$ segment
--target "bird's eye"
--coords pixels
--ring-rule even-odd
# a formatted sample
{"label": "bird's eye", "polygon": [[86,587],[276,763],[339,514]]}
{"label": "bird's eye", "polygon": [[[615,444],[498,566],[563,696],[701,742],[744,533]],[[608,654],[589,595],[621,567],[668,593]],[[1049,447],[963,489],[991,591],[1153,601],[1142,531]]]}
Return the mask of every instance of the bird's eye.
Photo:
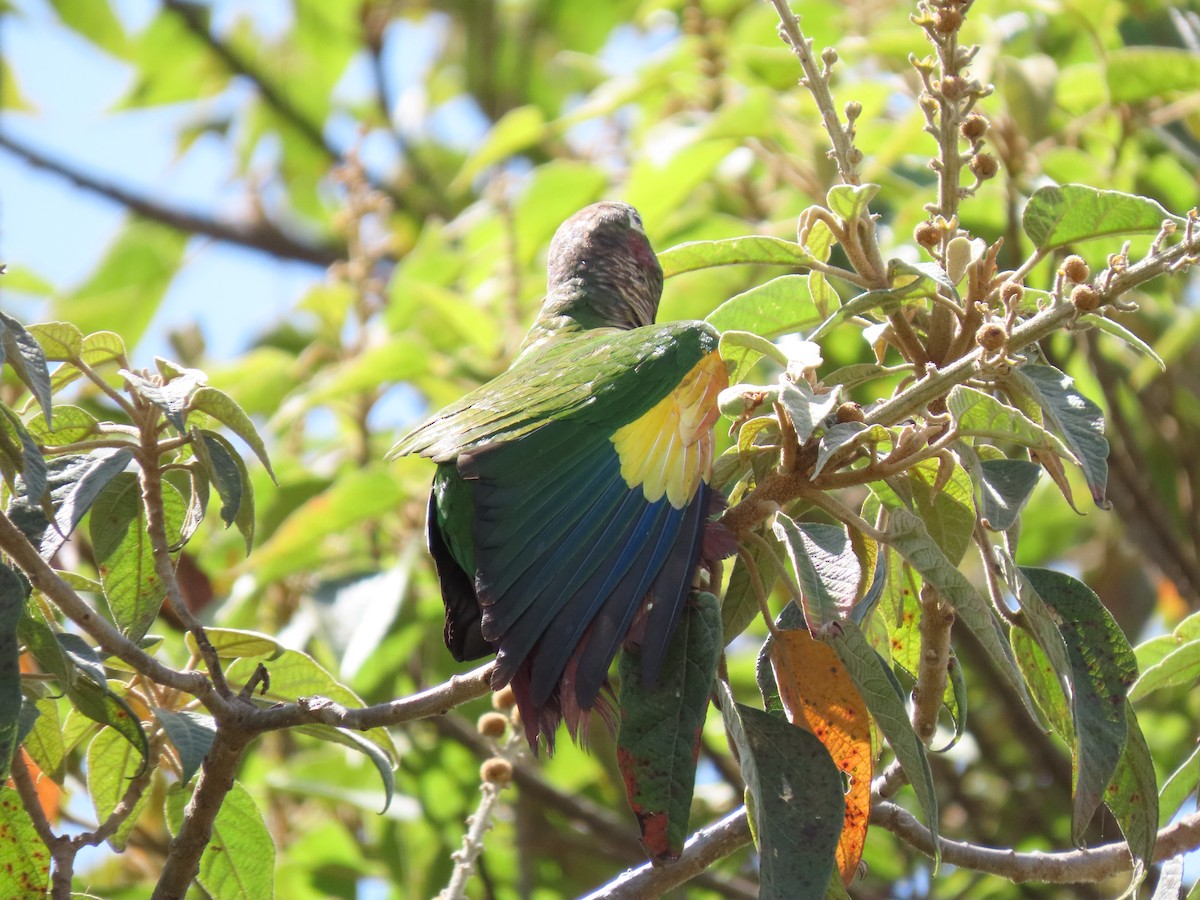
{"label": "bird's eye", "polygon": [[628,209],[629,227],[633,230],[643,234],[645,233],[643,223],[640,214],[632,207]]}

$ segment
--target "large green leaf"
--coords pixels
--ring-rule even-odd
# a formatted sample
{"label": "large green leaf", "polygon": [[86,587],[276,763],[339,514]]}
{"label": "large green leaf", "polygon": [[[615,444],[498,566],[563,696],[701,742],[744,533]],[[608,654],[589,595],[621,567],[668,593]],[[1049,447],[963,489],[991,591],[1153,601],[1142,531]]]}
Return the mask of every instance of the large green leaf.
{"label": "large green leaf", "polygon": [[799,267],[808,266],[814,259],[798,244],[778,238],[759,235],[711,241],[696,241],[678,245],[658,254],[665,278],[701,269],[718,266],[754,264],[795,266]]}
{"label": "large green leaf", "polygon": [[1104,434],[1105,424],[1103,414],[1099,407],[1075,388],[1073,379],[1052,366],[1026,365],[1014,372],[1012,378],[1016,387],[1032,398],[1042,410],[1049,425],[1058,432],[1079,462],[1094,500],[1099,506],[1106,506],[1105,491],[1108,470],[1107,461],[1109,446]]}
{"label": "large green leaf", "polygon": [[131,345],[140,339],[159,305],[182,260],[188,237],[173,228],[139,219],[132,219],[87,281],[69,295],[57,300],[53,307],[54,317],[73,323],[86,334],[119,323],[124,340]]}
{"label": "large green leaf", "polygon": [[[138,477],[132,473],[119,473],[98,496],[93,506],[89,528],[101,581],[113,621],[133,640],[139,640],[154,622],[165,596],[165,588],[155,569],[154,551],[147,530]],[[163,510],[168,541],[178,541],[188,505],[174,486],[165,481],[162,485]]]}
{"label": "large green leaf", "polygon": [[1115,191],[1108,191],[1077,184],[1046,186],[1035,191],[1026,205],[1022,218],[1023,227],[1035,246],[1043,250],[1051,250],[1081,241],[1127,234],[1158,232],[1164,219],[1170,218],[1169,213],[1155,201],[1142,197]]}
{"label": "large green leaf", "polygon": [[1158,803],[1158,790],[1153,762],[1150,752],[1131,706],[1126,702],[1126,717],[1128,724],[1128,738],[1115,772],[1104,794],[1104,801],[1115,817],[1128,844],[1133,861],[1133,871],[1130,885],[1123,896],[1132,896],[1148,875],[1153,864],[1159,816]]}
{"label": "large green leaf", "polygon": [[701,733],[723,644],[721,616],[715,596],[699,592],[685,608],[662,663],[657,682],[653,687],[644,686],[640,650],[625,650],[619,662],[620,685],[618,699],[620,721],[617,739],[617,759],[624,777],[629,803],[637,818],[644,846],[653,860],[678,859],[687,835]]}
{"label": "large green leaf", "polygon": [[71,455],[55,458],[49,462],[47,479],[54,510],[54,523],[47,520],[40,503],[31,503],[27,497],[15,497],[9,505],[8,515],[34,545],[44,559],[51,559],[67,540],[100,493],[133,460],[132,450],[123,448],[100,448],[87,455]]}
{"label": "large green leaf", "polygon": [[[130,782],[142,770],[143,760],[134,748],[113,728],[103,728],[93,739],[87,751],[88,792],[91,798],[98,822],[103,823],[117,808]],[[137,819],[149,799],[149,791],[144,791],[133,810],[107,841],[117,852],[124,851],[130,833],[137,823]]]}
{"label": "large green leaf", "polygon": [[[235,781],[224,798],[213,824],[212,840],[202,852],[197,880],[213,900],[260,900],[274,896],[275,845],[254,799],[240,782]],[[175,785],[168,793],[166,805],[167,819],[173,833],[179,833],[189,792]]]}
{"label": "large green leaf", "polygon": [[769,714],[735,702],[727,686],[718,683],[718,695],[728,734],[737,750],[742,773],[750,796],[747,807],[759,852],[760,900],[793,900],[798,897],[822,897],[835,871],[835,850],[841,834],[845,811],[841,775],[825,747],[808,731]]}
{"label": "large green leaf", "polygon": [[15,789],[0,785],[0,862],[0,895],[11,900],[42,900],[46,895],[50,879],[50,853],[40,838]]}
{"label": "large green leaf", "polygon": [[833,623],[846,621],[856,600],[862,569],[845,528],[821,523],[797,523],[781,511],[775,515],[773,529],[776,536],[786,548],[800,586],[808,629],[816,633]]}
{"label": "large green leaf", "polygon": [[[1066,677],[1071,688],[1070,705],[1075,737],[1073,774],[1074,799],[1073,833],[1078,841],[1100,803],[1119,763],[1127,742],[1126,698],[1137,675],[1135,656],[1121,631],[1094,593],[1085,584],[1061,572],[1022,566],[1020,574],[1042,602],[1053,611],[1066,655],[1066,671],[1059,670],[1053,655],[1046,651],[1060,678]],[[1054,645],[1052,640],[1045,640],[1044,649]]]}
{"label": "large green leaf", "polygon": [[965,437],[979,437],[995,442],[1009,442],[1035,449],[1046,450],[1069,458],[1073,456],[1061,440],[1017,409],[978,389],[957,385],[951,391],[946,400],[947,410],[953,418],[960,433]]}
{"label": "large green leaf", "polygon": [[1112,49],[1105,54],[1105,75],[1110,97],[1114,103],[1140,103],[1171,95],[1200,90],[1200,59],[1194,51],[1180,47],[1162,46],[1128,46]]}
{"label": "large green leaf", "polygon": [[175,711],[156,707],[153,711],[167,736],[175,747],[178,754],[180,766],[180,782],[185,785],[189,783],[192,777],[196,773],[212,745],[216,732],[216,721],[209,715],[187,711]]}
{"label": "large green leaf", "polygon": [[0,784],[7,778],[18,741],[19,720],[22,704],[22,696],[20,678],[20,642],[18,636],[18,629],[28,592],[24,582],[15,571],[6,565],[0,565]]}
{"label": "large green leaf", "polygon": [[820,314],[809,292],[806,277],[802,275],[784,275],[752,288],[725,301],[704,319],[719,331],[735,330],[746,331],[766,337],[773,337],[798,331],[820,320]]}

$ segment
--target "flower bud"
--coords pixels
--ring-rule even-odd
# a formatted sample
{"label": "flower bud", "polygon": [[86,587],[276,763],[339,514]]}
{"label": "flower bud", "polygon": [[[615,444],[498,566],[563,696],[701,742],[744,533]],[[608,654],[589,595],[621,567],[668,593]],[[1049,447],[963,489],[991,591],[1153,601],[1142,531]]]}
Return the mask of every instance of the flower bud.
{"label": "flower bud", "polygon": [[989,122],[983,115],[977,114],[972,114],[961,123],[960,130],[964,138],[971,142],[975,142],[983,138],[987,131],[989,126]]}
{"label": "flower bud", "polygon": [[504,735],[508,727],[508,718],[499,712],[488,712],[481,715],[477,723],[477,729],[480,734],[486,737],[497,739]]}
{"label": "flower bud", "polygon": [[500,710],[510,710],[516,703],[515,695],[510,685],[505,686],[494,692],[492,698],[492,704],[495,709]]}
{"label": "flower bud", "polygon": [[994,353],[1003,349],[1007,342],[1008,336],[1004,327],[995,321],[982,325],[978,330],[975,337],[976,343],[988,353]]}
{"label": "flower bud", "polygon": [[1092,312],[1100,306],[1100,294],[1089,284],[1080,284],[1075,287],[1070,296],[1070,300],[1077,310],[1081,312]]}
{"label": "flower bud", "polygon": [[1070,255],[1063,262],[1059,270],[1066,279],[1076,284],[1083,284],[1090,278],[1090,270],[1087,264],[1083,258],[1077,255]]}
{"label": "flower bud", "polygon": [[981,181],[987,180],[995,176],[998,170],[999,165],[995,157],[987,153],[978,153],[972,157],[969,166],[972,173]]}
{"label": "flower bud", "polygon": [[512,782],[513,776],[513,765],[509,760],[498,757],[494,757],[485,761],[481,766],[480,777],[483,782],[493,784],[503,788]]}
{"label": "flower bud", "polygon": [[865,415],[862,407],[858,402],[849,401],[841,404],[836,411],[836,418],[839,423],[858,422],[865,422]]}

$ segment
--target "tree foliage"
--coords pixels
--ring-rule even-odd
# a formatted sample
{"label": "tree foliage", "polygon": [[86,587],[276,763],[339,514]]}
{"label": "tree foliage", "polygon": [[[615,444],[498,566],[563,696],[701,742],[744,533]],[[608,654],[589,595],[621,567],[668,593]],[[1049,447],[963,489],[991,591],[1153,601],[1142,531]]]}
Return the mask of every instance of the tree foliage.
{"label": "tree foliage", "polygon": [[[0,148],[127,208],[130,217],[89,278],[69,289],[13,261],[2,286],[40,305],[26,323],[1,312],[0,761],[12,779],[0,800],[4,896],[299,898],[372,896],[653,897],[689,881],[688,896],[918,896],[1037,897],[1183,896],[1182,855],[1200,844],[1196,797],[1200,631],[1195,284],[1200,20],[1168,4],[979,2],[809,4],[799,20],[782,1],[425,3],[292,1],[282,28],[189,0],[164,0],[134,29],[115,3],[52,1],[55,24],[134,73],[114,116],[178,103],[191,114],[175,135],[181,159],[202,139],[227,152],[247,213],[184,209],[0,126]],[[439,642],[441,604],[421,540],[429,467],[416,459],[381,462],[399,421],[460,397],[509,363],[541,294],[546,245],[558,223],[585,204],[612,195],[638,206],[669,278],[660,319],[707,318],[732,369],[714,478],[731,503],[722,520],[740,542],[719,597],[700,595],[672,647],[663,696],[620,690],[621,728],[537,761],[522,750],[503,694],[486,702],[488,666],[459,675]],[[173,334],[170,358],[142,359],[138,346],[193,244],[211,239],[313,266],[312,284],[290,314],[233,360],[212,360],[195,331]],[[18,81],[4,66],[4,121],[25,115]],[[639,660],[631,653],[616,668],[632,684]],[[85,869],[82,849],[111,848]]]}

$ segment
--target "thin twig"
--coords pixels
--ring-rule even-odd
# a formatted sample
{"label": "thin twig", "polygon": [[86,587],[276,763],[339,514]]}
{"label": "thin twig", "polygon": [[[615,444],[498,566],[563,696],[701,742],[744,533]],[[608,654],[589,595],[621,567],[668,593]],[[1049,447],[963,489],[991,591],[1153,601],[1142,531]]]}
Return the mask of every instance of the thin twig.
{"label": "thin twig", "polygon": [[823,124],[832,144],[832,155],[838,167],[841,178],[847,184],[859,184],[858,165],[862,154],[855,147],[842,124],[829,88],[828,77],[821,69],[812,53],[812,42],[803,35],[799,21],[785,0],[771,0],[779,16],[783,35],[800,62],[804,72],[804,83],[816,102]]}
{"label": "thin twig", "polygon": [[344,252],[333,244],[306,243],[286,233],[266,220],[233,221],[216,219],[193,212],[164,204],[148,196],[86,172],[71,163],[51,155],[10,134],[0,133],[0,146],[29,164],[63,178],[82,189],[124,206],[133,213],[168,226],[187,234],[203,235],[223,242],[258,250],[277,258],[294,260],[326,267],[341,257]]}

